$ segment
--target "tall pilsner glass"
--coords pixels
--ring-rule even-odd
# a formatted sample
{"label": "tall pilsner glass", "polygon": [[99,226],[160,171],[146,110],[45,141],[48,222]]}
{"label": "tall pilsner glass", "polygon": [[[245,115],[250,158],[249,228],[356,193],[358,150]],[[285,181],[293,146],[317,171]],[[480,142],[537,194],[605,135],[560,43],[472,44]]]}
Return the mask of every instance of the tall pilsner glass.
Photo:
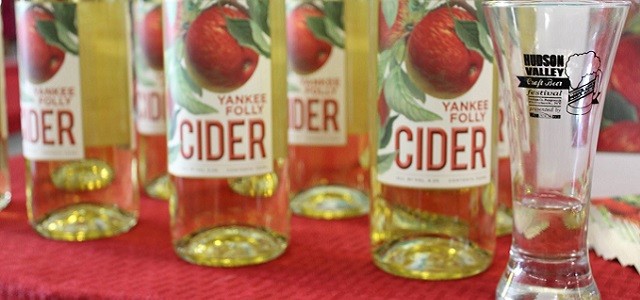
{"label": "tall pilsner glass", "polygon": [[496,299],[599,299],[599,292],[591,274],[586,237],[593,161],[609,75],[629,3],[625,1],[522,1],[485,1],[485,8],[501,78],[509,93],[503,100],[508,112],[513,196],[514,222],[513,238],[508,265],[497,287]]}

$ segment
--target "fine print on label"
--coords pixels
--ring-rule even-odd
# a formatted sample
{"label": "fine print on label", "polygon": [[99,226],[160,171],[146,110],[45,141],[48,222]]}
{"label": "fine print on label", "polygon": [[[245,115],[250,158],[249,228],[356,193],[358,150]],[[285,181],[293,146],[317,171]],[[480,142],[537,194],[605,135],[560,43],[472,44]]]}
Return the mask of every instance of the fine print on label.
{"label": "fine print on label", "polygon": [[[525,75],[517,77],[519,81],[519,88],[526,88],[529,106],[529,116],[533,118],[552,119],[561,119],[563,113],[567,113],[571,115],[585,115],[591,111],[592,105],[597,104],[600,93],[597,89],[598,84],[601,79],[600,59],[594,51],[588,51],[583,53],[566,55],[558,54],[523,54]],[[585,72],[585,66],[590,66],[590,72]]]}
{"label": "fine print on label", "polygon": [[[219,1],[205,8],[195,5],[182,5],[183,10],[167,9],[166,27],[179,29],[168,33],[165,67],[169,97],[167,97],[169,113],[172,117],[169,123],[169,172],[180,177],[221,178],[258,175],[273,172],[272,126],[271,59],[270,41],[264,37],[269,36],[268,15],[268,2],[255,2],[256,5],[247,5],[245,1]],[[228,41],[223,47],[209,47],[219,40]],[[223,30],[211,30],[211,28],[223,28]],[[236,60],[243,63],[232,64]]]}

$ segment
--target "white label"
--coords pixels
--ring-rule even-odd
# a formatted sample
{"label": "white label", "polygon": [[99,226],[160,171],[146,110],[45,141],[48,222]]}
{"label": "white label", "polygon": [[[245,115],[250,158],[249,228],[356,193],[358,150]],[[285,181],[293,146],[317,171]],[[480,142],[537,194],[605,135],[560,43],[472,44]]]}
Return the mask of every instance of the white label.
{"label": "white label", "polygon": [[[290,145],[316,146],[344,146],[347,142],[346,115],[345,66],[346,66],[344,45],[340,45],[341,41],[336,41],[318,34],[326,32],[312,30],[313,23],[308,19],[319,18],[325,18],[324,26],[330,26],[337,31],[344,33],[339,27],[331,23],[332,19],[324,10],[326,1],[317,1],[312,3],[300,1],[287,1],[287,28],[289,67],[288,81],[289,123],[288,140]],[[333,1],[331,5],[344,5],[342,1]]]}
{"label": "white label", "polygon": [[136,128],[140,134],[149,135],[162,135],[166,133],[166,123],[164,93],[164,73],[162,70],[162,50],[161,20],[162,14],[161,5],[153,2],[136,1],[134,14],[135,38],[134,46],[135,62],[136,122]]}
{"label": "white label", "polygon": [[260,57],[256,70],[249,81],[233,92],[225,94],[211,93],[205,90],[200,100],[218,112],[207,114],[192,114],[174,102],[172,113],[175,117],[174,122],[175,133],[169,142],[170,151],[176,154],[170,155],[169,172],[174,175],[184,177],[198,177],[221,178],[257,175],[273,171],[272,128],[271,114],[272,110],[271,87],[271,71],[270,60]]}
{"label": "white label", "polygon": [[307,75],[300,75],[290,72],[288,77],[289,85],[289,145],[307,145],[340,146],[346,145],[347,139],[345,104],[344,69],[345,65],[344,56],[344,51],[334,46],[331,55],[324,66],[315,73]]}
{"label": "white label", "polygon": [[[52,7],[45,5],[32,5],[26,2],[17,2],[16,6],[18,41],[20,56],[19,62],[21,118],[23,141],[23,151],[25,158],[33,160],[65,160],[80,159],[84,157],[80,79],[80,68],[78,55],[47,44],[41,33],[35,27],[38,21],[53,20]],[[77,44],[77,36],[69,35],[69,40],[64,41],[70,48]],[[45,57],[47,65],[36,65],[35,56]],[[62,10],[75,10],[75,5],[68,4],[55,8]]]}
{"label": "white label", "polygon": [[385,184],[404,187],[421,188],[456,188],[483,185],[489,183],[491,179],[492,121],[492,65],[485,60],[485,65],[477,83],[465,94],[456,99],[444,100],[428,96],[425,105],[427,109],[441,117],[441,120],[424,122],[413,122],[401,114],[393,123],[390,141],[387,146],[378,150],[379,162],[381,156],[392,154],[389,162],[391,166],[385,170],[379,168],[378,180]]}
{"label": "white label", "polygon": [[[259,175],[272,172],[274,167],[272,115],[273,106],[272,91],[272,66],[267,14],[259,13],[268,11],[268,3],[262,2],[250,7],[245,0],[227,6],[219,5],[204,7],[171,1],[165,3],[165,28],[181,28],[186,30],[184,36],[179,29],[165,32],[165,61],[168,113],[171,117],[169,127],[169,171],[172,175],[191,178],[224,178]],[[226,23],[219,30],[211,31],[209,35],[201,35],[202,30],[220,26],[220,22]],[[210,46],[220,39],[227,41],[224,45]],[[256,47],[244,47],[249,43]],[[256,19],[248,19],[250,15]]]}
{"label": "white label", "polygon": [[[469,5],[439,5],[435,2],[430,2],[417,11],[408,0],[384,0],[379,8],[382,18],[378,31],[378,70],[379,94],[377,106],[379,123],[377,161],[377,178],[382,183],[393,186],[424,189],[456,189],[484,185],[491,182],[492,153],[493,94],[493,67],[489,49],[480,41],[489,39],[488,34],[480,32],[475,37],[458,31],[459,26],[480,28],[482,19]],[[402,23],[408,18],[416,20],[414,25],[409,28]],[[481,49],[469,47],[473,44],[479,45]]]}

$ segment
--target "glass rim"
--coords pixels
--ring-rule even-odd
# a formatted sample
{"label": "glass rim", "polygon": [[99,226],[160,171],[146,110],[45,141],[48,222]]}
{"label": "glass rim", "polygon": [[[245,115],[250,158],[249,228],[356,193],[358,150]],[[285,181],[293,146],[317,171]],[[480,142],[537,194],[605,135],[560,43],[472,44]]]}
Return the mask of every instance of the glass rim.
{"label": "glass rim", "polygon": [[568,7],[572,6],[583,7],[628,7],[632,4],[630,0],[486,0],[481,4],[486,7],[526,7],[549,6],[559,6]]}

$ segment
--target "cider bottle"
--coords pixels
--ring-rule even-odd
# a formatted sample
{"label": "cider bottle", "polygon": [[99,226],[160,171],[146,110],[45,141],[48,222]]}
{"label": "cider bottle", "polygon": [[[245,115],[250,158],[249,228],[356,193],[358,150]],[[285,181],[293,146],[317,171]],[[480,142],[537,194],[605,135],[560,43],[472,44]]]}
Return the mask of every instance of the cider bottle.
{"label": "cider bottle", "polygon": [[291,209],[295,214],[314,218],[331,219],[359,216],[369,213],[368,191],[370,183],[368,165],[367,92],[371,84],[367,78],[368,34],[368,0],[324,0],[320,1],[286,0],[287,22],[289,122],[289,155],[291,182]]}
{"label": "cider bottle", "polygon": [[[8,152],[8,128],[6,94],[6,84],[4,72],[0,72],[0,211],[10,203],[11,199],[10,180],[8,164],[9,155]],[[4,45],[2,40],[0,40],[0,53],[4,53]],[[4,60],[0,60],[0,70],[4,70]],[[2,33],[2,25],[0,21],[0,36]]]}
{"label": "cider bottle", "polygon": [[153,0],[135,0],[133,4],[134,48],[135,93],[137,152],[139,170],[138,174],[141,188],[149,196],[157,199],[168,200],[170,190],[167,169],[166,124],[164,81],[163,52],[162,17],[162,8],[161,1]]}
{"label": "cider bottle", "polygon": [[496,195],[496,166],[497,98],[494,91],[495,72],[490,43],[481,8],[475,6],[474,1],[427,1],[418,3],[407,0],[378,0],[371,15],[378,18],[373,28],[377,30],[377,74],[378,79],[377,110],[372,127],[371,145],[375,152],[372,167],[372,196],[371,231],[373,260],[378,267],[389,273],[405,277],[432,280],[461,278],[480,273],[491,264],[495,247]]}
{"label": "cider bottle", "polygon": [[28,219],[36,231],[47,238],[70,241],[81,241],[117,235],[127,231],[135,225],[138,219],[139,201],[133,138],[132,90],[131,85],[132,78],[130,46],[130,18],[129,3],[123,0],[107,1],[20,1],[15,1],[16,11],[23,153],[26,160],[26,190]]}
{"label": "cider bottle", "polygon": [[500,99],[499,112],[499,123],[498,146],[498,206],[496,227],[498,236],[510,234],[513,226],[512,207],[512,191],[509,149],[508,126],[506,116],[503,105],[501,105],[502,101]]}
{"label": "cider bottle", "polygon": [[286,59],[284,15],[284,0],[259,1],[255,0],[228,1],[166,0],[164,6],[165,62],[169,124],[168,134],[169,172],[173,190],[170,199],[171,229],[174,248],[180,258],[195,264],[227,267],[258,264],[274,259],[284,252],[289,242],[290,216],[288,201],[289,183],[287,172],[287,136]]}

